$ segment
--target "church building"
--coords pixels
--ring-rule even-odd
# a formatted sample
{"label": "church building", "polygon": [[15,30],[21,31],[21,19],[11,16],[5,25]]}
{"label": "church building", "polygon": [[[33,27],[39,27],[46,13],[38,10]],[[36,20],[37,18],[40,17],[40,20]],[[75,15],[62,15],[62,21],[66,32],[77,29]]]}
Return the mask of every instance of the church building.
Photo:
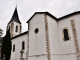
{"label": "church building", "polygon": [[[27,60],[80,60],[80,11],[74,12],[65,16],[61,17],[62,18],[57,18],[48,12],[35,12],[33,15],[28,21],[26,20],[28,24],[28,31],[26,31],[22,33],[21,32],[22,28],[21,24],[22,25],[19,19],[18,12],[17,13],[17,9],[16,7],[12,17],[10,21],[7,25],[7,30],[10,29],[11,38],[12,44],[11,56],[10,60],[22,60],[20,59]],[[25,28],[27,27],[25,26],[24,26]]]}

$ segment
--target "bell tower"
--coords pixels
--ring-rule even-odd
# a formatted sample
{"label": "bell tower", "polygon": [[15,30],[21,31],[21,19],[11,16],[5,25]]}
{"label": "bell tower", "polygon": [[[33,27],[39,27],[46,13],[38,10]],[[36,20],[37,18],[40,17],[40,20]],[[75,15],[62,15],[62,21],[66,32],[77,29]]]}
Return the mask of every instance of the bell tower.
{"label": "bell tower", "polygon": [[17,35],[21,34],[21,28],[22,30],[21,25],[21,23],[18,16],[17,7],[16,7],[13,14],[11,19],[7,25],[7,27],[6,32],[9,28],[10,32],[11,38]]}

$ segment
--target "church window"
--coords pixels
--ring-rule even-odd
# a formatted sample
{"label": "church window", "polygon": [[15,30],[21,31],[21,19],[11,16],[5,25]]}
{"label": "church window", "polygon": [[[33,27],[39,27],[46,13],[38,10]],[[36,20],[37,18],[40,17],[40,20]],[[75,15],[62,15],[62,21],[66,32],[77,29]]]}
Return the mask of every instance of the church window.
{"label": "church window", "polygon": [[35,30],[35,33],[38,33],[39,29],[37,27]]}
{"label": "church window", "polygon": [[22,44],[22,48],[24,51],[25,47],[25,42],[23,40]]}
{"label": "church window", "polygon": [[15,50],[15,43],[13,46],[13,53]]}
{"label": "church window", "polygon": [[16,32],[18,32],[18,26],[16,26]]}
{"label": "church window", "polygon": [[64,39],[65,41],[69,40],[68,31],[69,30],[65,29],[63,30],[64,34]]}

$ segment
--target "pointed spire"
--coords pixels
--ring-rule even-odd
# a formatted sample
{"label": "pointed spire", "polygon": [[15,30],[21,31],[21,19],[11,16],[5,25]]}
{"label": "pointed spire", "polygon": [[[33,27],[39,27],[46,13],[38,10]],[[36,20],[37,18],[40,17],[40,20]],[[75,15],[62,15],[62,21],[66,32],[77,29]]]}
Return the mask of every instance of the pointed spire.
{"label": "pointed spire", "polygon": [[15,10],[11,19],[9,23],[8,24],[13,21],[15,21],[21,24],[20,20],[19,19],[17,10],[17,6],[16,4]]}

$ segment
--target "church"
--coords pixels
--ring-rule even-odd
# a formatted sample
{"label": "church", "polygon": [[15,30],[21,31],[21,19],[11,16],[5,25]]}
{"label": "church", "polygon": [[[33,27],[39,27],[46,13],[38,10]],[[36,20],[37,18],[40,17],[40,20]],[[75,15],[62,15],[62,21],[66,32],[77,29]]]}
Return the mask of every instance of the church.
{"label": "church", "polygon": [[[11,56],[10,60],[23,60],[21,59],[26,60],[80,60],[80,11],[74,12],[59,18],[57,18],[48,12],[35,12],[32,16],[26,23],[28,23],[28,31],[26,31],[22,33],[21,34],[22,27],[22,23],[20,22],[17,10],[17,8],[15,8],[15,10],[11,19],[7,25],[7,30],[10,29],[11,40],[12,44]],[[25,28],[27,27],[25,26],[24,26]]]}

